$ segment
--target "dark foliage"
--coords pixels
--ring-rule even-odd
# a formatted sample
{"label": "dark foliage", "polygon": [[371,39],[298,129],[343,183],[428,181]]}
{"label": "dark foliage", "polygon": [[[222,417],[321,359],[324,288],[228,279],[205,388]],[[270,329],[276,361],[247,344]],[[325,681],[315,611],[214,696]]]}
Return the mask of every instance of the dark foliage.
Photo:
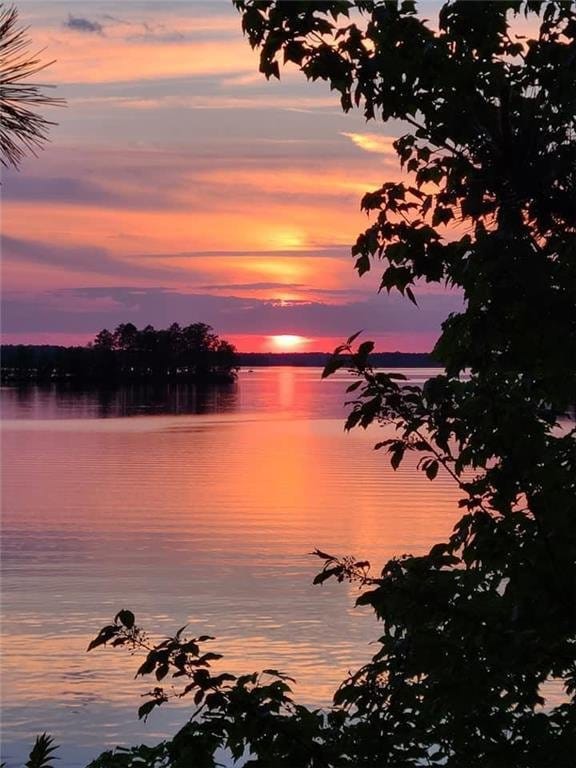
{"label": "dark foliage", "polygon": [[45,733],[37,737],[34,745],[29,755],[29,759],[26,763],[25,768],[51,768],[51,764],[54,759],[58,759],[53,754],[58,748],[54,743],[53,738]]}
{"label": "dark foliage", "polygon": [[[35,742],[29,754],[27,762],[25,764],[25,768],[53,768],[52,764],[53,760],[57,759],[53,753],[59,748],[54,743],[54,739],[45,733],[36,737]],[[6,763],[0,763],[0,768],[6,768]]]}
{"label": "dark foliage", "polygon": [[30,53],[30,43],[27,36],[27,28],[19,27],[17,8],[0,3],[0,163],[6,167],[10,166],[17,167],[26,154],[35,154],[47,140],[49,126],[55,124],[38,114],[37,109],[47,106],[61,106],[65,103],[60,99],[48,96],[45,92],[47,86],[34,82],[30,80],[53,62],[42,63],[39,54]]}

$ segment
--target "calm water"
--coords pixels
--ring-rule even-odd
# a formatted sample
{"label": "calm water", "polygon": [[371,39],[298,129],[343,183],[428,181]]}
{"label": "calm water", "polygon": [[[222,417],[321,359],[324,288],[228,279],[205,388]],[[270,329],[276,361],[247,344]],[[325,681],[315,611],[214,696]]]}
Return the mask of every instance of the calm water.
{"label": "calm water", "polygon": [[[344,674],[370,658],[379,629],[368,609],[354,608],[355,588],[343,585],[310,586],[319,564],[306,554],[314,548],[370,559],[376,567],[395,554],[422,551],[449,532],[458,515],[455,490],[446,477],[431,483],[407,459],[400,472],[392,472],[382,452],[371,450],[382,431],[343,433],[346,374],[322,382],[317,369],[277,368],[242,372],[236,385],[217,391],[149,389],[100,394],[49,390],[2,390],[3,420],[3,759],[16,765],[36,734],[48,730],[61,745],[59,767],[82,765],[109,745],[154,742],[186,721],[186,708],[164,706],[143,725],[135,718],[141,695],[151,684],[132,680],[137,660],[118,650],[84,651],[90,639],[120,608],[129,607],[154,635],[167,634],[188,621],[191,633],[216,635],[212,650],[224,652],[223,668],[240,672],[275,666],[297,677],[297,696],[306,703],[326,704]],[[422,381],[433,372],[422,369],[405,372]]]}

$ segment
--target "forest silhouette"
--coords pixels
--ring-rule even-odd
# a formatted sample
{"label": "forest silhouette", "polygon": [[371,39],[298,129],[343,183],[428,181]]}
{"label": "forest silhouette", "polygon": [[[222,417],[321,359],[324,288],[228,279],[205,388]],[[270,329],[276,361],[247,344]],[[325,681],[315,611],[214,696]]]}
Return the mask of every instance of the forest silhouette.
{"label": "forest silhouette", "polygon": [[104,384],[156,380],[203,382],[233,381],[238,363],[234,346],[214,333],[212,327],[204,323],[195,323],[182,327],[175,322],[166,329],[155,329],[151,324],[139,329],[131,323],[122,323],[113,332],[103,328],[96,336],[93,342],[83,347],[66,347],[14,345],[3,348],[3,361],[2,378],[4,382],[66,382]]}

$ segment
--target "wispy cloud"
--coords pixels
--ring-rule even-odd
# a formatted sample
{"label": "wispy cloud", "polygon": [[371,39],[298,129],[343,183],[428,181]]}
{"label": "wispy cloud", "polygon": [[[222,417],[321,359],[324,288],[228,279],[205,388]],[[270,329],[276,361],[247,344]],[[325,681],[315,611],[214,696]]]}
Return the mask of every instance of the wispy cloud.
{"label": "wispy cloud", "polygon": [[327,337],[344,336],[359,328],[364,328],[367,333],[404,333],[429,331],[438,332],[440,324],[450,311],[459,311],[461,299],[454,295],[439,295],[423,298],[419,312],[415,312],[410,303],[397,296],[375,297],[340,305],[317,301],[284,303],[271,300],[251,299],[196,293],[186,293],[158,288],[145,290],[138,287],[94,288],[45,292],[34,295],[24,293],[7,295],[3,307],[5,332],[24,331],[64,332],[70,328],[70,316],[74,314],[74,327],[77,332],[95,333],[104,325],[110,327],[129,320],[137,324],[165,325],[169,322],[187,323],[202,319],[224,334],[261,334],[264,328],[270,334],[287,332]]}
{"label": "wispy cloud", "polygon": [[367,152],[388,155],[396,156],[396,152],[393,146],[393,142],[396,141],[397,137],[391,136],[385,136],[373,133],[356,133],[342,132],[342,135],[348,138],[357,146]]}
{"label": "wispy cloud", "polygon": [[71,104],[85,105],[104,106],[143,111],[185,109],[238,110],[242,109],[297,110],[312,112],[333,109],[334,99],[329,97],[319,98],[285,94],[272,97],[264,92],[260,95],[199,94],[195,95],[161,95],[146,97],[129,96],[76,97],[69,100]]}
{"label": "wispy cloud", "polygon": [[[4,265],[15,264],[21,266],[27,264],[35,264],[47,267],[64,267],[67,271],[85,276],[91,274],[109,277],[132,277],[134,273],[134,265],[119,258],[104,248],[87,244],[69,246],[4,235],[2,239],[2,254]],[[139,270],[139,279],[151,278],[158,280],[172,277],[180,272],[167,265],[142,264]]]}
{"label": "wispy cloud", "polygon": [[88,33],[103,34],[104,28],[99,22],[86,18],[74,16],[70,13],[63,26],[71,30],[83,33]]}

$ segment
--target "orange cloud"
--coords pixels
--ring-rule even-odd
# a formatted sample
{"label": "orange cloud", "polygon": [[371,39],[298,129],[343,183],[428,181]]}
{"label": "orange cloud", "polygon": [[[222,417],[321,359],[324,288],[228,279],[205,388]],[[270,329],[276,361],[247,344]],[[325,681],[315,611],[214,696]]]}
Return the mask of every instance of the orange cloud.
{"label": "orange cloud", "polygon": [[266,192],[297,194],[299,195],[345,197],[348,205],[351,196],[358,200],[370,189],[378,187],[382,182],[381,174],[368,178],[359,172],[355,179],[346,167],[332,167],[327,163],[316,173],[311,173],[310,169],[272,168],[255,167],[250,169],[221,169],[203,172],[195,177],[200,180],[224,185],[253,188]]}
{"label": "orange cloud", "polygon": [[58,60],[50,67],[50,81],[60,83],[109,83],[160,79],[174,77],[220,75],[235,73],[252,73],[258,69],[257,55],[243,39],[239,31],[237,38],[204,40],[155,42],[144,37],[128,39],[110,34],[107,30],[106,35],[91,35],[88,39],[85,33],[44,28],[34,30],[35,42],[44,47]]}

